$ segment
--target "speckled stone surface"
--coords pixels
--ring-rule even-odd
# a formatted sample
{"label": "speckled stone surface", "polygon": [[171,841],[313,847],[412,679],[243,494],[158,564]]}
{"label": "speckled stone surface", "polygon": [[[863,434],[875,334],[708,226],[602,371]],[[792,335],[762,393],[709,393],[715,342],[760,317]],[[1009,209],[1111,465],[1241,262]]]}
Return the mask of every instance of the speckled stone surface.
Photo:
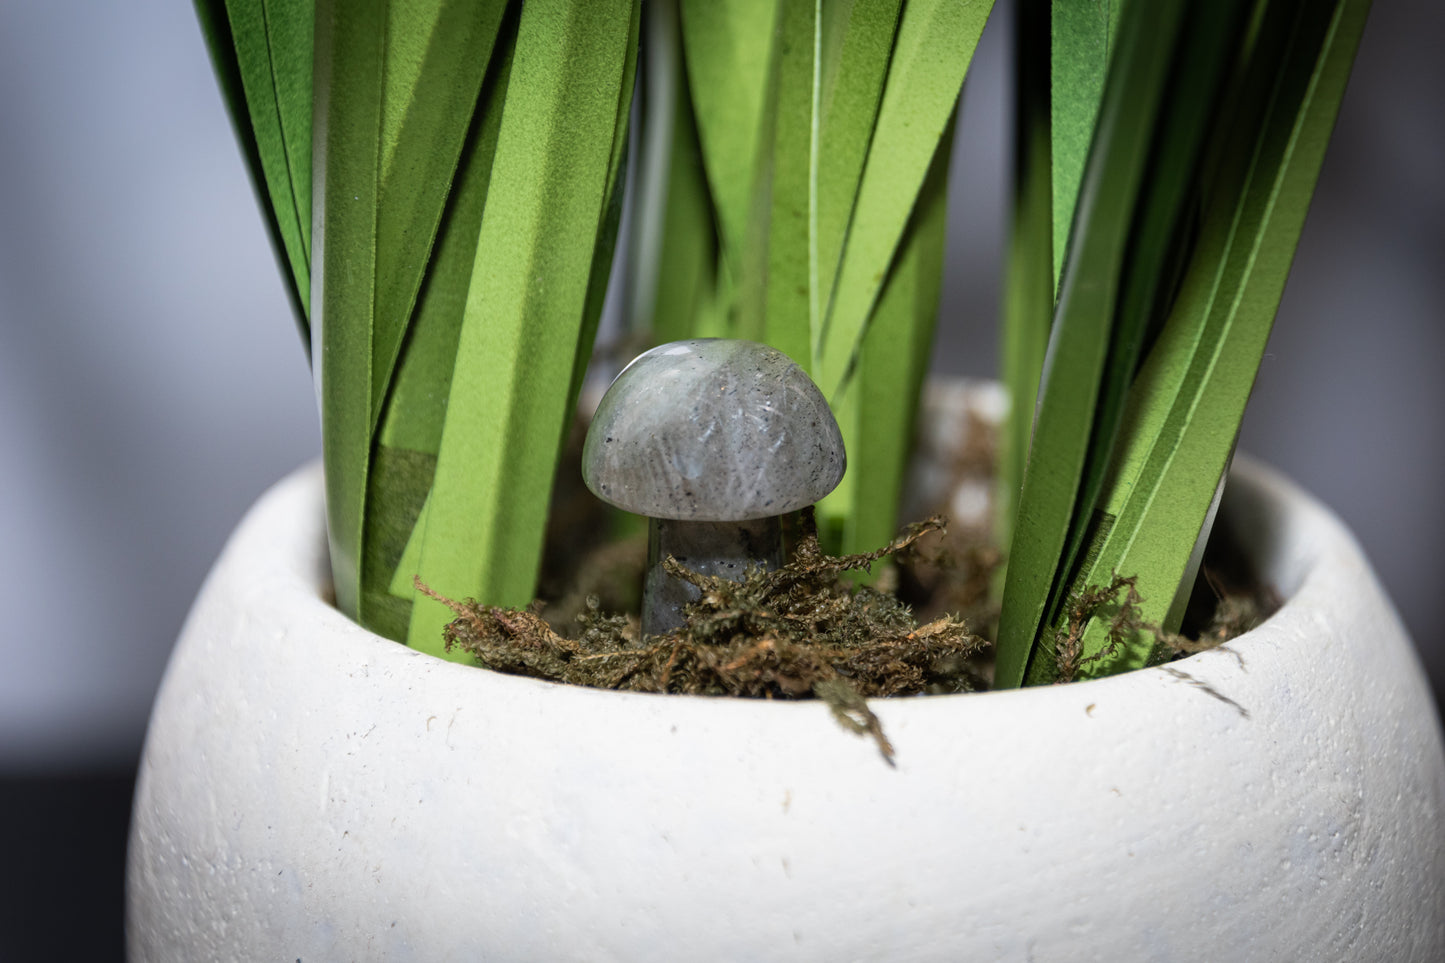
{"label": "speckled stone surface", "polygon": [[842,438],[825,398],[805,373],[784,354],[764,345],[741,340],[705,339],[668,343],[639,356],[616,378],[599,405],[584,447],[583,471],[586,484],[597,496],[623,510],[651,517],[707,521],[732,521],[780,515],[815,503],[837,485],[847,467]]}

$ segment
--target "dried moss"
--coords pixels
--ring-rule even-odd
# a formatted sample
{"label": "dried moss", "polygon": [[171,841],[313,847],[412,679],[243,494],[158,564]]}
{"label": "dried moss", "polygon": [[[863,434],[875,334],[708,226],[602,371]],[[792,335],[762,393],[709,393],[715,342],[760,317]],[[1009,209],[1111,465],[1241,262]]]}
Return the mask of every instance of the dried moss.
{"label": "dried moss", "polygon": [[951,526],[937,537],[909,546],[894,557],[895,565],[874,586],[881,591],[891,591],[908,604],[918,620],[926,623],[949,613],[962,620],[987,641],[987,645],[964,660],[957,670],[967,674],[977,689],[989,689],[993,676],[993,642],[996,637],[1000,609],[997,576],[1002,563],[1002,554],[994,544],[987,529],[976,526]]}
{"label": "dried moss", "polygon": [[[634,584],[641,563],[635,541],[597,546],[582,571],[608,573],[584,599],[575,585],[559,603],[518,610],[447,600],[418,581],[418,589],[450,606],[457,616],[444,630],[447,649],[457,645],[491,670],[570,684],[629,691],[774,699],[821,699],[848,730],[871,736],[891,764],[893,751],[867,698],[964,692],[987,688],[991,675],[992,641],[970,632],[970,621],[939,608],[950,603],[985,621],[996,615],[996,601],[988,593],[999,554],[977,530],[950,537],[940,516],[908,527],[895,541],[874,552],[834,557],[822,553],[810,517],[806,515],[790,561],[777,571],[749,570],[741,582],[699,574],[670,558],[663,563],[668,573],[696,585],[701,597],[686,608],[687,624],[667,635],[642,637],[637,616],[609,613],[599,601],[598,590],[615,601],[625,593],[611,584]],[[1110,658],[1136,632],[1154,635],[1157,664],[1215,647],[1259,625],[1279,604],[1268,591],[1232,582],[1206,565],[1182,633],[1168,633],[1142,618],[1136,578],[1116,575],[1106,586],[1091,586],[1071,600],[1054,644],[1060,683],[1074,681],[1090,663]],[[1081,645],[1084,628],[1095,616],[1108,616],[1108,642],[1102,651],[1085,657]],[[845,578],[887,558],[897,564],[872,586]],[[921,624],[908,600],[919,599],[927,620]]]}
{"label": "dried moss", "polygon": [[[522,611],[443,599],[418,582],[418,588],[449,605],[458,616],[446,629],[447,647],[460,646],[493,671],[603,688],[680,694],[823,700],[846,729],[872,737],[890,762],[893,751],[866,700],[872,697],[965,692],[989,688],[999,605],[996,576],[1002,560],[984,516],[946,528],[941,516],[910,527],[896,541],[875,552],[833,558],[821,552],[810,515],[800,519],[789,564],[774,572],[750,571],[741,583],[700,575],[669,559],[669,572],[698,586],[702,597],[688,608],[688,624],[670,635],[642,638],[637,615],[646,548],[644,535],[617,538],[632,522],[605,508],[582,487],[576,464],[567,464],[555,487],[541,591],[547,601]],[[1092,586],[1070,604],[1068,623],[1055,640],[1063,682],[1077,678],[1082,668],[1108,654],[1086,657],[1078,650],[1084,624],[1097,613],[1110,613],[1111,647],[1136,630],[1155,634],[1157,663],[1216,646],[1255,627],[1277,608],[1280,600],[1257,580],[1223,517],[1213,533],[1181,634],[1165,634],[1140,618],[1134,578],[1116,577],[1108,586]],[[993,427],[970,416],[967,446],[947,457],[948,493],[967,483],[988,484],[995,460]],[[575,463],[585,424],[578,424],[567,450]],[[882,561],[869,586],[847,574],[870,570]]]}
{"label": "dried moss", "polygon": [[[1114,657],[1118,651],[1136,632],[1147,631],[1162,637],[1162,629],[1144,622],[1140,613],[1141,598],[1137,591],[1137,578],[1121,577],[1116,574],[1108,586],[1090,585],[1068,601],[1065,624],[1058,631],[1055,642],[1056,683],[1074,682],[1081,670],[1095,662]],[[1107,641],[1103,648],[1087,657],[1082,654],[1083,634],[1090,620],[1112,609],[1107,624]]]}
{"label": "dried moss", "polygon": [[947,614],[919,626],[906,605],[892,594],[850,584],[841,576],[908,549],[928,534],[944,531],[938,517],[910,527],[889,545],[874,552],[832,557],[819,550],[815,528],[806,524],[789,561],[777,571],[750,570],[740,582],[695,573],[669,557],[664,563],[668,573],[697,585],[702,597],[687,607],[687,624],[666,636],[640,637],[634,619],[603,613],[594,597],[577,617],[579,633],[571,639],[558,632],[535,610],[515,610],[447,600],[418,582],[418,589],[448,604],[458,616],[444,630],[447,649],[458,645],[489,669],[567,683],[630,691],[788,699],[815,697],[824,700],[850,729],[872,735],[886,759],[893,753],[865,699],[874,697],[969,691],[977,685],[967,661],[986,645],[962,620]]}
{"label": "dried moss", "polygon": [[[1213,593],[1212,603],[1206,603],[1204,621],[1179,633],[1165,632],[1160,625],[1144,620],[1141,613],[1142,598],[1137,591],[1137,577],[1115,575],[1107,586],[1091,585],[1068,601],[1066,622],[1056,633],[1054,654],[1058,671],[1057,684],[1075,681],[1080,671],[1097,661],[1112,659],[1130,638],[1141,632],[1155,637],[1154,654],[1149,663],[1157,665],[1214,648],[1259,626],[1278,606],[1278,600],[1265,590],[1240,588],[1224,589],[1209,568],[1204,568],[1199,583]],[[1082,655],[1082,639],[1087,624],[1095,617],[1107,616],[1107,631],[1105,647],[1090,655]],[[1198,613],[1198,602],[1192,603]]]}

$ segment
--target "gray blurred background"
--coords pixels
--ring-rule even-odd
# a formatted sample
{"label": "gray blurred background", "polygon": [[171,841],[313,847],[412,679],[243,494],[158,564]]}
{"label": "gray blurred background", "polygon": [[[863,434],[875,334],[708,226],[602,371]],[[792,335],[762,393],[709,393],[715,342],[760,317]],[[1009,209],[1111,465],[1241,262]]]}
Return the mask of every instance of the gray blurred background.
{"label": "gray blurred background", "polygon": [[[0,646],[0,772],[59,772],[133,767],[150,703],[175,635],[207,569],[245,507],[279,476],[320,451],[315,406],[300,344],[189,3],[8,0],[0,5],[0,471],[0,589],[7,600]],[[1445,441],[1440,430],[1445,400],[1442,156],[1442,11],[1436,3],[1376,4],[1245,428],[1242,447],[1281,467],[1328,503],[1355,529],[1413,633],[1439,692],[1445,679],[1440,544],[1445,531]],[[1005,196],[1007,57],[1003,18],[995,15],[969,85],[955,162],[953,230],[938,360],[940,370],[981,376],[993,373]]]}

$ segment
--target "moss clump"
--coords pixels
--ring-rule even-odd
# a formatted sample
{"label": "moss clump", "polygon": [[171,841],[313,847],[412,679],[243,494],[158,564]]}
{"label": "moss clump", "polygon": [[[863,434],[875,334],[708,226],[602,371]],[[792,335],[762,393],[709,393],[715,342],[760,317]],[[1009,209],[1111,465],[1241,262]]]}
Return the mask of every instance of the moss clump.
{"label": "moss clump", "polygon": [[[992,644],[969,630],[989,636],[998,614],[997,571],[1001,559],[985,523],[960,524],[947,531],[937,515],[875,552],[833,558],[821,552],[810,514],[800,518],[789,563],[775,572],[750,571],[741,583],[700,575],[669,559],[668,571],[698,587],[702,597],[688,609],[688,624],[670,635],[642,638],[635,613],[645,559],[645,538],[608,539],[620,526],[573,479],[570,489],[560,482],[548,544],[554,545],[541,587],[548,602],[522,611],[454,602],[417,587],[451,606],[457,617],[446,629],[447,647],[460,646],[488,669],[554,681],[620,690],[780,699],[820,698],[847,729],[872,736],[887,759],[893,752],[866,700],[873,697],[962,692],[988,688],[992,673]],[[1110,619],[1111,634],[1120,640],[1140,630],[1154,635],[1156,664],[1216,646],[1260,624],[1280,602],[1253,574],[1223,517],[1212,535],[1180,634],[1167,634],[1142,619],[1135,579],[1117,577],[1107,586],[1092,586],[1071,602],[1055,645],[1063,682],[1078,678],[1085,666],[1104,656],[1084,657],[1079,650],[1084,625],[1097,614]],[[992,451],[980,449],[958,464],[950,491],[965,478],[987,478]],[[888,567],[864,584],[848,576],[886,560]]]}
{"label": "moss clump", "polygon": [[[1222,589],[1206,567],[1199,582],[1210,590],[1214,597],[1201,608],[1196,599],[1190,606],[1203,614],[1202,620],[1192,625],[1188,616],[1182,633],[1165,632],[1160,625],[1144,620],[1141,614],[1142,599],[1137,590],[1137,577],[1114,575],[1108,586],[1091,585],[1068,601],[1066,620],[1055,636],[1054,654],[1058,671],[1057,684],[1075,681],[1080,671],[1096,661],[1111,659],[1136,633],[1147,633],[1156,639],[1151,665],[1158,665],[1217,647],[1260,625],[1278,606],[1278,600],[1265,590]],[[1091,618],[1107,616],[1107,633],[1105,646],[1089,656],[1082,655],[1082,636]]]}
{"label": "moss clump", "polygon": [[[1121,577],[1116,574],[1108,586],[1090,585],[1069,600],[1065,623],[1058,631],[1055,640],[1054,652],[1057,671],[1056,683],[1074,682],[1081,670],[1097,661],[1112,658],[1136,632],[1149,631],[1158,638],[1163,635],[1161,628],[1145,623],[1140,614],[1142,599],[1137,591],[1137,578]],[[1110,610],[1106,644],[1098,651],[1085,657],[1082,653],[1083,634],[1091,619]]]}
{"label": "moss clump", "polygon": [[458,616],[444,630],[447,649],[457,645],[493,670],[567,683],[630,691],[791,699],[814,697],[824,700],[848,729],[872,735],[887,759],[893,752],[865,700],[873,697],[968,691],[976,687],[967,661],[987,644],[951,614],[919,626],[906,605],[890,594],[850,583],[841,576],[907,549],[927,535],[944,530],[937,516],[914,526],[881,550],[845,556],[828,556],[820,550],[815,529],[807,518],[789,561],[777,571],[750,570],[740,582],[695,573],[669,557],[664,563],[668,573],[696,585],[702,596],[686,608],[687,624],[667,635],[640,637],[632,619],[603,613],[594,599],[577,618],[580,630],[575,638],[563,637],[535,610],[506,609],[444,599],[418,583],[418,589],[448,604]]}

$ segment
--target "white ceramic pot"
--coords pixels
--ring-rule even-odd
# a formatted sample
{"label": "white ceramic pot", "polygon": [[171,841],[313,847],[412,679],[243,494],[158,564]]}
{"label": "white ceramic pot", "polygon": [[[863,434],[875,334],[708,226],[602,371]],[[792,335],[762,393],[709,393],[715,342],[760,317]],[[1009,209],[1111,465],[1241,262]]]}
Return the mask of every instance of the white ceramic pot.
{"label": "white ceramic pot", "polygon": [[440,661],[363,631],[327,605],[321,475],[313,466],[280,483],[244,519],[205,585],[175,650],[153,714],[138,785],[129,863],[128,936],[132,961],[263,960],[962,960],[1437,961],[1445,959],[1445,766],[1438,720],[1407,636],[1354,540],[1325,509],[1269,470],[1239,465],[1225,497],[1258,565],[1289,600],[1265,625],[1223,648],[1163,667],[1085,684],[988,694],[874,702],[898,756],[890,769],[871,742],[843,732],[820,703],[775,703],[615,693],[559,686]]}

